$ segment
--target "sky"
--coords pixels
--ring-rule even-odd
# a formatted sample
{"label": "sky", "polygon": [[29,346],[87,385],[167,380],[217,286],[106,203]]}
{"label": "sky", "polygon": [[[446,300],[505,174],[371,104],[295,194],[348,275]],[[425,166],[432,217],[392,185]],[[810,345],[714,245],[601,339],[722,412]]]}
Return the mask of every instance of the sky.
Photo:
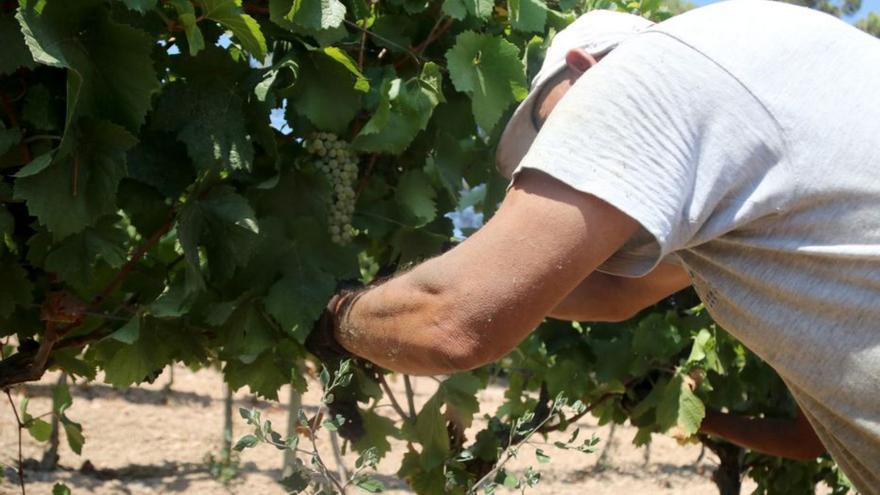
{"label": "sky", "polygon": [[[847,18],[847,20],[854,22],[863,17],[869,12],[874,11],[880,14],[880,0],[862,0],[861,10],[853,16]],[[695,4],[700,6],[709,4],[719,0],[690,0]]]}

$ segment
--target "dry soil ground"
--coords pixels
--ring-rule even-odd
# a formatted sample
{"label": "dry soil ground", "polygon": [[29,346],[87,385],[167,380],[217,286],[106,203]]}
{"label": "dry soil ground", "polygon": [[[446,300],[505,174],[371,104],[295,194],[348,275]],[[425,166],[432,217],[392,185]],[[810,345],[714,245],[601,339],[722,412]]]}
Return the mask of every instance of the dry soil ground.
{"label": "dry soil ground", "polygon": [[[101,384],[71,386],[74,404],[68,415],[83,425],[87,440],[80,457],[62,445],[59,471],[26,473],[28,494],[49,494],[55,481],[64,481],[75,494],[255,494],[280,495],[285,492],[274,481],[280,477],[281,453],[267,445],[248,450],[241,457],[240,472],[231,484],[225,487],[209,475],[204,460],[205,454],[218,451],[222,434],[224,384],[219,374],[211,369],[194,372],[178,367],[170,393],[161,389],[168,380],[168,371],[152,385],[119,391]],[[646,461],[646,450],[631,445],[634,429],[620,426],[609,439],[609,427],[598,428],[590,417],[580,422],[584,434],[595,433],[602,441],[599,447],[608,451],[588,455],[554,449],[551,438],[539,446],[554,458],[551,463],[539,466],[543,476],[540,485],[528,492],[536,494],[666,494],[713,495],[718,493],[708,476],[718,461],[709,452],[699,462],[700,446],[681,446],[669,438],[656,436]],[[17,454],[17,435],[12,411],[5,398],[0,404],[0,463],[9,467]],[[380,463],[380,476],[390,494],[411,493],[394,474],[403,450],[401,444]],[[286,409],[281,404],[257,400],[243,390],[236,394],[236,405],[261,409],[278,427],[286,423]],[[27,390],[32,399],[29,410],[35,415],[50,410],[51,385],[56,378],[50,374]],[[503,390],[495,386],[481,393],[481,412],[493,411],[500,404]],[[427,400],[437,385],[430,379],[415,381],[416,402]],[[510,464],[518,471],[536,463],[532,448],[525,447],[521,456]],[[26,435],[24,442],[24,458],[41,458],[43,446]],[[6,467],[6,480],[0,483],[0,494],[18,494],[18,487],[9,480],[14,472]],[[314,388],[304,398],[305,407],[318,403]],[[236,413],[236,438],[245,433],[246,426]],[[332,459],[328,440],[323,437],[324,458]],[[402,383],[391,383],[401,398]],[[749,493],[753,485],[747,482],[742,493]],[[81,470],[87,460],[95,469]],[[351,466],[355,457],[350,455],[345,460]],[[286,399],[286,389],[280,396]]]}

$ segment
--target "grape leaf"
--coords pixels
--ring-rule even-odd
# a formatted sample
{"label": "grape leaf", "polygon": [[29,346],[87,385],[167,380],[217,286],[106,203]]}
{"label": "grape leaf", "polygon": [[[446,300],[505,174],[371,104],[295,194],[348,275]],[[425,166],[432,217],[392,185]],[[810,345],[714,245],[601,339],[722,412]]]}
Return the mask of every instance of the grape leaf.
{"label": "grape leaf", "polygon": [[[149,108],[152,94],[159,89],[159,82],[151,58],[153,43],[145,32],[111,20],[103,3],[96,0],[85,0],[76,2],[49,2],[40,14],[33,5],[19,10],[17,17],[32,55],[38,63],[69,69],[68,86],[67,127],[79,116],[89,116],[99,119],[107,119],[134,132],[140,127]],[[82,23],[88,23],[88,29],[83,29]]]}
{"label": "grape leaf", "polygon": [[141,13],[145,13],[150,10],[156,7],[157,0],[122,0],[125,5],[130,9],[137,12]]}
{"label": "grape leaf", "polygon": [[397,229],[394,233],[390,241],[392,249],[391,259],[397,259],[400,264],[406,264],[420,261],[439,252],[441,247],[449,238],[444,236],[420,229],[406,228],[408,229]]}
{"label": "grape leaf", "polygon": [[321,51],[330,58],[342,65],[354,78],[354,89],[361,92],[365,93],[369,91],[370,87],[369,81],[357,66],[355,61],[344,51],[337,47],[324,47]]}
{"label": "grape leaf", "polygon": [[78,455],[82,455],[82,447],[86,441],[82,431],[82,427],[80,423],[77,423],[69,419],[66,415],[62,415],[60,421],[64,429],[68,444],[72,451]]}
{"label": "grape leaf", "polygon": [[259,443],[259,439],[254,435],[250,434],[246,435],[238,440],[233,448],[234,451],[240,452],[248,448],[251,448],[255,446]]}
{"label": "grape leaf", "polygon": [[705,415],[705,407],[703,403],[691,390],[684,380],[681,374],[676,374],[665,386],[657,407],[657,423],[663,431],[677,424],[686,434],[696,434]]}
{"label": "grape leaf", "polygon": [[179,140],[186,144],[188,153],[196,166],[203,169],[211,169],[250,170],[254,152],[250,137],[245,126],[246,121],[242,107],[243,103],[239,96],[228,86],[220,84],[209,85],[199,82],[190,84],[176,83],[166,87],[157,103],[152,122],[154,129],[176,133]]}
{"label": "grape leaf", "polygon": [[105,374],[105,382],[120,388],[126,388],[131,385],[142,382],[154,372],[167,366],[171,360],[172,346],[179,346],[183,344],[179,341],[172,341],[162,338],[154,320],[144,318],[140,323],[140,330],[137,340],[132,344],[124,344],[115,340],[106,340],[102,341],[97,352],[100,356]]}
{"label": "grape leaf", "polygon": [[414,425],[408,424],[404,425],[404,434],[421,444],[423,448],[420,460],[421,467],[425,470],[429,471],[442,465],[450,451],[450,443],[445,420],[440,411],[443,401],[441,394],[435,394],[422,408],[417,415]]}
{"label": "grape leaf", "polygon": [[190,0],[171,0],[170,3],[175,9],[178,15],[177,20],[183,26],[189,48],[190,55],[195,56],[205,47],[205,42],[201,30],[198,26],[195,9]]}
{"label": "grape leaf", "polygon": [[[453,136],[446,132],[440,132],[436,135],[434,154],[431,161],[442,184],[448,193],[450,200],[457,201],[458,199],[465,167],[472,159]],[[459,208],[467,207],[459,204]]]}
{"label": "grape leaf", "polygon": [[61,128],[63,118],[55,108],[53,96],[45,85],[39,84],[29,89],[25,97],[22,113],[22,119],[27,123],[37,129],[49,131]]}
{"label": "grape leaf", "polygon": [[381,459],[391,450],[391,446],[388,440],[389,437],[400,439],[401,435],[400,430],[395,426],[394,421],[384,416],[379,415],[372,411],[361,411],[361,416],[365,433],[361,438],[354,442],[352,446],[359,452],[362,453],[370,448],[375,448],[379,459]]}
{"label": "grape leaf", "polygon": [[55,350],[52,354],[53,366],[65,371],[72,376],[80,376],[89,381],[94,380],[96,376],[96,366],[92,360],[87,361],[76,356],[79,354],[79,349],[71,350],[67,348],[62,350]]}
{"label": "grape leaf", "polygon": [[273,22],[288,28],[295,27],[308,32],[325,30],[339,27],[343,22],[346,11],[344,4],[338,0],[270,0],[270,17]]}
{"label": "grape leaf", "polygon": [[444,0],[442,7],[442,11],[446,14],[453,18],[458,20],[462,20],[466,17],[468,13],[468,9],[465,5],[463,0]]}
{"label": "grape leaf", "polygon": [[273,346],[275,339],[273,328],[256,301],[250,301],[239,306],[230,316],[218,331],[218,338],[222,345],[222,355],[229,359],[236,359],[246,364],[252,364],[259,355]]}
{"label": "grape leaf", "polygon": [[280,60],[276,61],[268,71],[263,76],[262,81],[255,86],[254,93],[260,102],[265,102],[269,97],[269,92],[272,87],[276,85],[277,81],[284,81],[287,74],[291,75],[285,79],[291,81],[283,86],[282,90],[291,87],[296,78],[299,71],[299,67],[292,55],[287,55]]}
{"label": "grape leaf", "polygon": [[652,432],[650,428],[639,428],[636,434],[633,439],[633,444],[637,447],[646,446],[650,444],[652,436]]}
{"label": "grape leaf", "polygon": [[567,397],[581,397],[588,393],[591,386],[589,378],[591,369],[585,356],[580,350],[574,349],[557,350],[555,361],[546,371],[545,378],[550,395],[555,396],[561,392]]}
{"label": "grape leaf", "polygon": [[[6,241],[6,236],[10,236],[14,233],[15,223],[13,215],[8,210],[5,206],[0,205],[0,242]],[[2,244],[0,244],[0,252],[2,252]]]}
{"label": "grape leaf", "polygon": [[332,274],[338,279],[353,278],[358,274],[357,251],[351,246],[340,246],[331,242],[325,226],[310,218],[300,218],[292,221],[288,233],[289,238],[293,240],[292,251],[280,261],[280,267],[283,273],[288,276],[303,276],[303,267],[309,264],[322,271]]}
{"label": "grape leaf", "polygon": [[5,318],[11,315],[16,306],[31,304],[32,300],[33,285],[27,277],[27,272],[22,268],[18,264],[15,260],[7,256],[5,257],[0,257],[0,278],[3,282],[0,286],[0,318]]}
{"label": "grape leaf", "polygon": [[443,12],[452,17],[459,20],[463,20],[468,14],[482,20],[486,20],[491,16],[494,6],[494,2],[490,0],[444,0],[442,7]]}
{"label": "grape leaf", "polygon": [[135,316],[126,323],[124,325],[108,336],[108,338],[116,340],[125,344],[134,344],[138,339],[140,335],[140,326],[141,316]]}
{"label": "grape leaf", "polygon": [[415,226],[422,226],[432,221],[436,216],[436,206],[434,200],[436,193],[430,183],[430,180],[424,172],[416,170],[405,173],[400,179],[397,187],[396,196],[397,202],[404,208],[415,223]]}
{"label": "grape leaf", "polygon": [[421,75],[405,81],[400,79],[386,80],[381,89],[381,98],[376,113],[364,126],[352,144],[358,150],[398,154],[405,150],[420,131],[425,129],[434,109],[443,100],[439,68],[434,64],[429,62],[424,67]]}
{"label": "grape leaf", "polygon": [[223,369],[226,381],[233,390],[237,390],[246,385],[248,386],[251,392],[271,400],[278,400],[278,389],[289,382],[290,378],[281,372],[281,367],[274,360],[270,352],[249,363],[244,363],[238,360],[232,360],[227,362]]}
{"label": "grape leaf", "polygon": [[417,493],[421,495],[447,495],[448,491],[445,489],[447,480],[445,475],[443,466],[437,466],[432,469],[427,469],[423,467],[422,455],[411,449],[404,456],[397,474],[401,479],[405,479],[412,489]]}
{"label": "grape leaf", "polygon": [[51,424],[39,418],[31,418],[28,422],[27,430],[34,439],[40,442],[46,442],[50,437],[52,430]]}
{"label": "grape leaf", "polygon": [[378,45],[392,51],[405,54],[413,44],[413,36],[417,33],[418,25],[411,16],[403,15],[384,15],[375,20],[371,29],[377,35],[373,41]]}
{"label": "grape leaf", "polygon": [[497,36],[466,31],[457,36],[455,45],[446,54],[447,64],[451,79],[457,90],[468,94],[472,99],[472,109],[476,122],[484,131],[489,132],[494,128],[503,113],[511,104],[524,98],[527,92],[523,65],[516,46],[502,38]]}
{"label": "grape leaf", "polygon": [[663,313],[654,312],[641,319],[634,333],[632,348],[634,352],[642,356],[661,358],[668,358],[678,353],[688,342],[682,338],[678,328],[669,321]]}
{"label": "grape leaf", "polygon": [[543,32],[546,21],[547,13],[547,7],[543,0],[508,0],[508,9],[510,21],[513,28],[523,32]]}
{"label": "grape leaf", "polygon": [[221,280],[232,276],[236,267],[244,265],[249,260],[258,237],[259,229],[254,212],[247,200],[233,191],[230,187],[223,186],[215,188],[203,198],[190,201],[182,208],[178,222],[178,231],[180,242],[187,260],[187,289],[189,293],[204,288],[204,283],[199,246],[204,246],[211,276]]}
{"label": "grape leaf", "polygon": [[466,8],[470,14],[477,17],[482,20],[488,20],[492,14],[494,7],[494,2],[490,0],[462,0]]}
{"label": "grape leaf", "polygon": [[119,182],[125,174],[125,151],[136,143],[135,138],[121,127],[110,123],[86,120],[77,124],[75,149],[57,155],[48,166],[44,164],[47,155],[43,155],[18,173],[14,191],[15,198],[26,201],[30,212],[38,218],[40,223],[48,228],[57,241],[94,224],[103,215],[116,211],[116,193]]}
{"label": "grape leaf", "polygon": [[711,370],[720,374],[724,374],[724,367],[721,359],[718,354],[718,346],[716,338],[710,330],[703,328],[698,331],[697,335],[693,337],[694,342],[689,356],[686,362],[690,364],[697,363],[701,363],[706,370]]}
{"label": "grape leaf", "polygon": [[360,478],[355,481],[355,485],[365,491],[369,493],[378,493],[382,492],[384,488],[384,484],[380,481],[376,479],[372,478]]}
{"label": "grape leaf", "polygon": [[459,424],[465,428],[469,428],[472,424],[474,415],[479,412],[479,403],[476,397],[477,392],[483,385],[480,379],[471,373],[457,373],[445,380],[441,385],[439,391],[447,405],[447,414],[453,414],[456,418]]}
{"label": "grape leaf", "polygon": [[195,171],[191,165],[187,155],[187,149],[185,145],[174,140],[173,136],[164,133],[142,132],[140,142],[127,153],[127,161],[129,177],[152,187],[165,196],[175,198],[182,194],[185,190],[195,179]]}
{"label": "grape leaf", "polygon": [[356,88],[358,79],[345,65],[321,51],[309,53],[300,63],[301,74],[293,88],[280,94],[289,98],[288,112],[295,112],[304,116],[320,129],[341,133],[358,112],[361,99],[361,91]]}
{"label": "grape leaf", "polygon": [[165,228],[170,216],[171,208],[165,196],[152,187],[137,181],[123,178],[118,189],[118,205],[125,213],[128,219],[137,230],[143,238],[150,238],[155,232]]}
{"label": "grape leaf", "polygon": [[278,482],[284,487],[288,494],[297,494],[302,492],[307,489],[311,482],[311,474],[303,465],[301,460],[295,458],[295,463],[291,466],[285,467],[285,476]]}
{"label": "grape leaf", "polygon": [[115,228],[112,221],[105,221],[94,227],[88,228],[82,232],[69,236],[63,240],[50,251],[45,260],[45,270],[56,273],[60,279],[78,288],[83,288],[88,286],[94,276],[94,265],[100,260],[112,267],[119,268],[125,263],[127,255],[125,244],[128,238],[125,232]]}
{"label": "grape leaf", "polygon": [[0,122],[0,155],[4,154],[14,146],[21,140],[21,131],[17,128],[5,129]]}
{"label": "grape leaf", "polygon": [[274,284],[270,289],[265,299],[266,309],[279,323],[283,329],[291,334],[302,345],[311,331],[313,325],[334,293],[336,284],[333,276],[325,272],[312,268],[304,269],[299,275],[286,276]]}
{"label": "grape leaf", "polygon": [[34,61],[26,45],[19,26],[12,17],[2,16],[0,19],[0,46],[2,46],[4,51],[3,55],[0,59],[0,75],[10,74],[21,67],[29,69],[35,66]]}
{"label": "grape leaf", "polygon": [[241,11],[241,0],[202,0],[205,17],[218,22],[231,31],[240,42],[245,50],[260,61],[266,57],[267,49],[266,41],[257,21]]}

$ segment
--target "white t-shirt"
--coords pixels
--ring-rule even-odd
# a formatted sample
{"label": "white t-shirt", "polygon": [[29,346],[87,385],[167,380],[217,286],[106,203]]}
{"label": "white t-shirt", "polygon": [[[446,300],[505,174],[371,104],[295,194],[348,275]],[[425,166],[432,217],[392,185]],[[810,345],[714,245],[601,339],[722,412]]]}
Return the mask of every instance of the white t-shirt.
{"label": "white t-shirt", "polygon": [[835,460],[864,494],[880,494],[880,41],[826,14],[777,2],[734,0],[693,10],[664,22],[620,45],[573,85],[550,116],[519,167],[541,170],[580,190],[602,198],[639,222],[644,229],[602,267],[602,271],[625,276],[642,276],[666,256],[675,253],[689,271],[695,287],[713,317],[780,373]]}

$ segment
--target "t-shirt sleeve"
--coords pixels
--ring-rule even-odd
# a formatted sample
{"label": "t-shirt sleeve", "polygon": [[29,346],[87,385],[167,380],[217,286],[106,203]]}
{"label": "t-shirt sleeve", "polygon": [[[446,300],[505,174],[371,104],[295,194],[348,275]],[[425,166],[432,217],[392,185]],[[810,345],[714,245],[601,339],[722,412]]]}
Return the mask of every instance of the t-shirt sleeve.
{"label": "t-shirt sleeve", "polygon": [[579,79],[552,112],[513,175],[513,181],[522,169],[538,169],[571,186],[606,201],[637,221],[643,227],[599,269],[616,275],[636,277],[644,275],[666,256],[737,228],[738,210],[750,208],[759,199],[754,196],[770,171],[780,166],[784,141],[776,121],[758,99],[730,73],[697,50],[663,33],[645,33],[621,45]]}

